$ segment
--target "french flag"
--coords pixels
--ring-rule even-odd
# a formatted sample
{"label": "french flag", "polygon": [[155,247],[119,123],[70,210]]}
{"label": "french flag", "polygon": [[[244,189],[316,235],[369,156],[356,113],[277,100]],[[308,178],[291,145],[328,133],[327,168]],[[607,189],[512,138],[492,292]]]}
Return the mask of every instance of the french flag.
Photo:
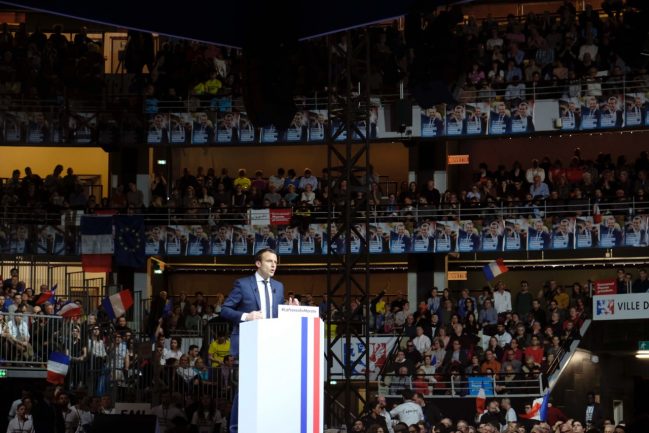
{"label": "french flag", "polygon": [[82,315],[83,311],[81,306],[74,302],[70,301],[61,306],[61,308],[57,311],[57,315],[61,316],[64,318],[71,319],[76,317],[80,317]]}
{"label": "french flag", "polygon": [[58,385],[59,384],[63,384],[68,371],[70,359],[68,356],[63,353],[59,352],[52,352],[49,356],[47,366],[47,382]]}
{"label": "french flag", "polygon": [[55,284],[51,289],[51,290],[41,293],[35,304],[36,305],[41,305],[47,302],[54,303],[55,303],[55,292],[57,288],[58,284]]}
{"label": "french flag", "polygon": [[109,272],[112,268],[112,256],[114,252],[113,229],[113,223],[112,216],[87,216],[85,215],[81,217],[80,231],[81,233],[81,249],[82,267],[85,272]]}
{"label": "french flag", "polygon": [[508,267],[504,264],[504,260],[501,258],[499,258],[489,263],[483,267],[484,273],[488,281],[491,281],[498,276],[509,271]]}
{"label": "french flag", "polygon": [[522,418],[536,420],[542,422],[546,421],[547,417],[547,413],[549,398],[549,391],[547,391],[543,397],[538,398],[533,401],[531,410],[528,413],[519,415]]}
{"label": "french flag", "polygon": [[478,416],[482,415],[485,411],[486,405],[486,394],[484,388],[481,387],[476,397],[476,412]]}
{"label": "french flag", "polygon": [[109,316],[113,320],[119,317],[124,315],[133,305],[133,298],[130,290],[123,290],[119,292],[106,298],[102,302],[102,306],[104,310]]}
{"label": "french flag", "polygon": [[300,386],[300,415],[299,413],[300,424],[299,433],[322,433],[323,415],[324,402],[320,400],[321,388],[323,385],[324,375],[323,377],[324,367],[321,362],[320,352],[322,352],[321,341],[322,325],[319,317],[313,318],[301,317],[301,351]]}

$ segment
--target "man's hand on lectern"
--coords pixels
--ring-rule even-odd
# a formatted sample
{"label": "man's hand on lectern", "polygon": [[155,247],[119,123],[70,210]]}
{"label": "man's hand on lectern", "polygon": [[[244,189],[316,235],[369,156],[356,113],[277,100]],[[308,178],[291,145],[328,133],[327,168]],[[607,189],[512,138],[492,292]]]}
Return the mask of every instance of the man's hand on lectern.
{"label": "man's hand on lectern", "polygon": [[300,304],[299,300],[296,298],[289,297],[288,300],[288,305],[299,306]]}
{"label": "man's hand on lectern", "polygon": [[259,320],[264,318],[264,317],[261,311],[254,311],[246,314],[246,321]]}

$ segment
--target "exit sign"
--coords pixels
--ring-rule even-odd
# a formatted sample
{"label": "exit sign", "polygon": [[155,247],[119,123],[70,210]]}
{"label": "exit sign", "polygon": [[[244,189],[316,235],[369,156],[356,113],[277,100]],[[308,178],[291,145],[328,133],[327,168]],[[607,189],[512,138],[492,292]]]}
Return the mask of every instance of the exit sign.
{"label": "exit sign", "polygon": [[447,155],[447,161],[448,165],[465,165],[469,164],[469,156],[468,154],[466,155]]}
{"label": "exit sign", "polygon": [[7,377],[7,370],[5,369],[0,369],[0,379],[3,379]]}
{"label": "exit sign", "polygon": [[447,279],[450,281],[466,281],[467,279],[467,271],[448,271],[447,275]]}
{"label": "exit sign", "polygon": [[638,350],[645,350],[649,351],[649,341],[639,341],[638,344]]}

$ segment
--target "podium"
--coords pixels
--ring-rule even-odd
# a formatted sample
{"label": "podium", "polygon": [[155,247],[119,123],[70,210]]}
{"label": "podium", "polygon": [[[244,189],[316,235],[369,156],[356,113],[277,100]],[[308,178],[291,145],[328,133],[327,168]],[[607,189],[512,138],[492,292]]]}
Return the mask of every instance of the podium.
{"label": "podium", "polygon": [[324,341],[324,328],[322,320],[318,317],[307,317],[299,312],[284,314],[279,318],[244,322],[240,326],[239,375],[239,410],[238,431],[244,433],[266,433],[271,432],[294,433],[322,433],[323,425]]}

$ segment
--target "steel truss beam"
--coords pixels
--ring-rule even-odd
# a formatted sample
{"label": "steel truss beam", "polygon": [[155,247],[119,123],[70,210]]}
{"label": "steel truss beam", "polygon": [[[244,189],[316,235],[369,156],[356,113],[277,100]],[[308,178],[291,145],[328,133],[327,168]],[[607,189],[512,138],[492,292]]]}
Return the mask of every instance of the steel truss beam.
{"label": "steel truss beam", "polygon": [[[329,61],[328,122],[330,130],[327,141],[330,198],[327,219],[327,293],[329,302],[337,306],[337,313],[329,307],[326,319],[327,325],[327,373],[325,418],[330,426],[344,424],[350,429],[360,405],[364,405],[369,388],[369,341],[370,289],[368,228],[370,207],[368,200],[371,183],[370,148],[370,91],[369,84],[370,62],[370,40],[366,29],[328,38]],[[343,343],[342,359],[335,355],[333,348]],[[360,300],[357,310],[351,311],[357,300]],[[341,189],[342,183],[347,183],[347,189]]]}

